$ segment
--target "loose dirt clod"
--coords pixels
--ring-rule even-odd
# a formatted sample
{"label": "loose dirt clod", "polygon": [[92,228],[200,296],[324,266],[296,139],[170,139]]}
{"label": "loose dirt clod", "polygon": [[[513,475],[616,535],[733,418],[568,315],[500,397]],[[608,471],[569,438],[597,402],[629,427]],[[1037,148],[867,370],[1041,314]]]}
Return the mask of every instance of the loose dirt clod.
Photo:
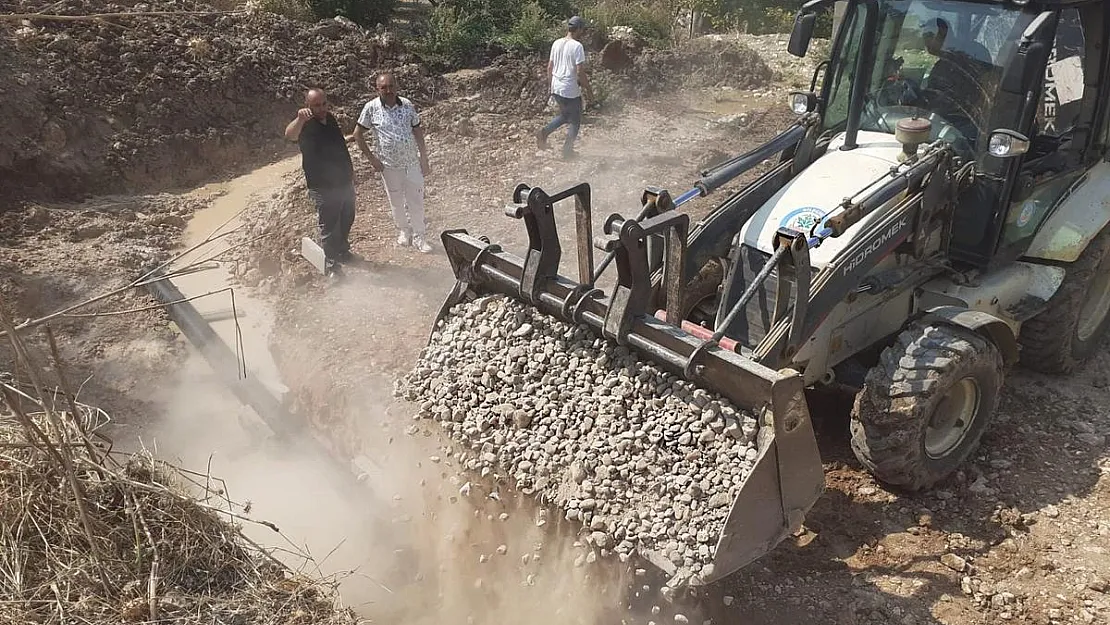
{"label": "loose dirt clod", "polygon": [[515,300],[493,295],[454,307],[449,318],[441,321],[413,371],[398,383],[396,392],[420,405],[419,417],[435,419],[456,440],[470,449],[464,467],[478,473],[507,473],[522,492],[557,504],[567,520],[581,525],[581,537],[593,554],[627,556],[645,549],[664,555],[676,568],[698,574],[712,564],[714,548],[733,501],[756,456],[756,419],[721,398],[698,388],[621,347],[596,337],[584,326],[574,327]]}

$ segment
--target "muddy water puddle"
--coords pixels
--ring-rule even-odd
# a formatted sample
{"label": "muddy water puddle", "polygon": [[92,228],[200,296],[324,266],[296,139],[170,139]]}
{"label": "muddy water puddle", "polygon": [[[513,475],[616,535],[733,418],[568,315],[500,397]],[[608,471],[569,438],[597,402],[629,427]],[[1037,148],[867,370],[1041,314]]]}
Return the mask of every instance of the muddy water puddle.
{"label": "muddy water puddle", "polygon": [[193,215],[184,232],[182,250],[197,247],[176,262],[174,269],[200,263],[198,270],[172,278],[173,282],[186,298],[195,298],[192,304],[230,348],[239,355],[246,374],[255,376],[279,399],[287,392],[269,349],[269,341],[273,326],[273,315],[268,305],[234,285],[230,265],[221,259],[236,239],[233,233],[241,224],[240,216],[252,200],[266,195],[280,188],[283,176],[298,167],[298,158],[280,161],[229,181],[207,185],[189,193],[202,197],[213,197],[211,204]]}
{"label": "muddy water puddle", "polygon": [[[780,104],[777,100],[782,98],[777,93],[769,91],[751,90],[722,89],[709,89],[693,92],[685,100],[684,105],[689,114],[696,115],[714,121],[724,118],[731,118],[741,114],[764,110]],[[787,106],[787,102],[781,102],[781,106]]]}

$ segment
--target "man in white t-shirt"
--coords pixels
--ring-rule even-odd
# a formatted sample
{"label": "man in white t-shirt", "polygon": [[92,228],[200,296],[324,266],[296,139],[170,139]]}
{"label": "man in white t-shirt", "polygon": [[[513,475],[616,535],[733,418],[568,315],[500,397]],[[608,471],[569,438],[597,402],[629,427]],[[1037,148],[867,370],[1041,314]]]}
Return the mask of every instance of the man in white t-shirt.
{"label": "man in white t-shirt", "polygon": [[564,124],[570,124],[563,147],[563,158],[568,159],[575,157],[573,147],[581,125],[581,118],[583,107],[583,91],[588,99],[592,99],[592,93],[585,66],[586,54],[580,39],[586,29],[585,21],[579,15],[568,19],[568,31],[566,36],[553,42],[550,53],[548,67],[548,77],[552,95],[559,108],[559,115],[536,133],[537,142],[539,149],[546,149],[548,136]]}
{"label": "man in white t-shirt", "polygon": [[[379,95],[364,106],[358,119],[354,134],[358,146],[376,171],[380,172],[398,232],[397,244],[403,247],[411,245],[423,253],[432,252],[432,247],[427,243],[424,207],[424,177],[429,171],[428,153],[418,111],[409,99],[398,96],[395,76],[384,72],[377,78],[376,85]],[[373,130],[378,154],[371,153],[366,141],[365,134]]]}

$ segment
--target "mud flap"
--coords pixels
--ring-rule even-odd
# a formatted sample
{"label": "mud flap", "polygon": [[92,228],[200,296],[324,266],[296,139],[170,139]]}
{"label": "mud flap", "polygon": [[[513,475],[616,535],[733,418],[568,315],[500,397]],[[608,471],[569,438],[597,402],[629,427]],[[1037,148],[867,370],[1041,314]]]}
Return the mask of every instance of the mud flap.
{"label": "mud flap", "polygon": [[999,318],[984,312],[952,306],[941,306],[927,310],[922,320],[932,320],[968,329],[982,336],[997,346],[1007,366],[1011,366],[1017,362],[1019,357],[1019,348],[1016,337],[1008,325]]}

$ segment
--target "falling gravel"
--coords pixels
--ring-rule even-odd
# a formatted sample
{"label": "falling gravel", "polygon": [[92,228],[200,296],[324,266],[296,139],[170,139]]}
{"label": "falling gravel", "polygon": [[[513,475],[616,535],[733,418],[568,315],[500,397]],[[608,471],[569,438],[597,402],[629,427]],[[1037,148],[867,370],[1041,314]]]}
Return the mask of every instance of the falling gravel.
{"label": "falling gravel", "polygon": [[471,451],[464,459],[468,471],[508,474],[522,492],[558,506],[568,521],[580,523],[583,542],[601,557],[616,555],[623,560],[639,550],[652,550],[670,561],[678,570],[705,577],[711,574],[715,546],[740,485],[754,465],[757,423],[753,416],[737,409],[728,400],[698,388],[623,348],[595,336],[587,327],[569,325],[516,300],[497,295],[454,306],[446,319],[440,321],[414,369],[397,382],[396,394],[420,404],[418,418],[434,419],[458,442]]}

